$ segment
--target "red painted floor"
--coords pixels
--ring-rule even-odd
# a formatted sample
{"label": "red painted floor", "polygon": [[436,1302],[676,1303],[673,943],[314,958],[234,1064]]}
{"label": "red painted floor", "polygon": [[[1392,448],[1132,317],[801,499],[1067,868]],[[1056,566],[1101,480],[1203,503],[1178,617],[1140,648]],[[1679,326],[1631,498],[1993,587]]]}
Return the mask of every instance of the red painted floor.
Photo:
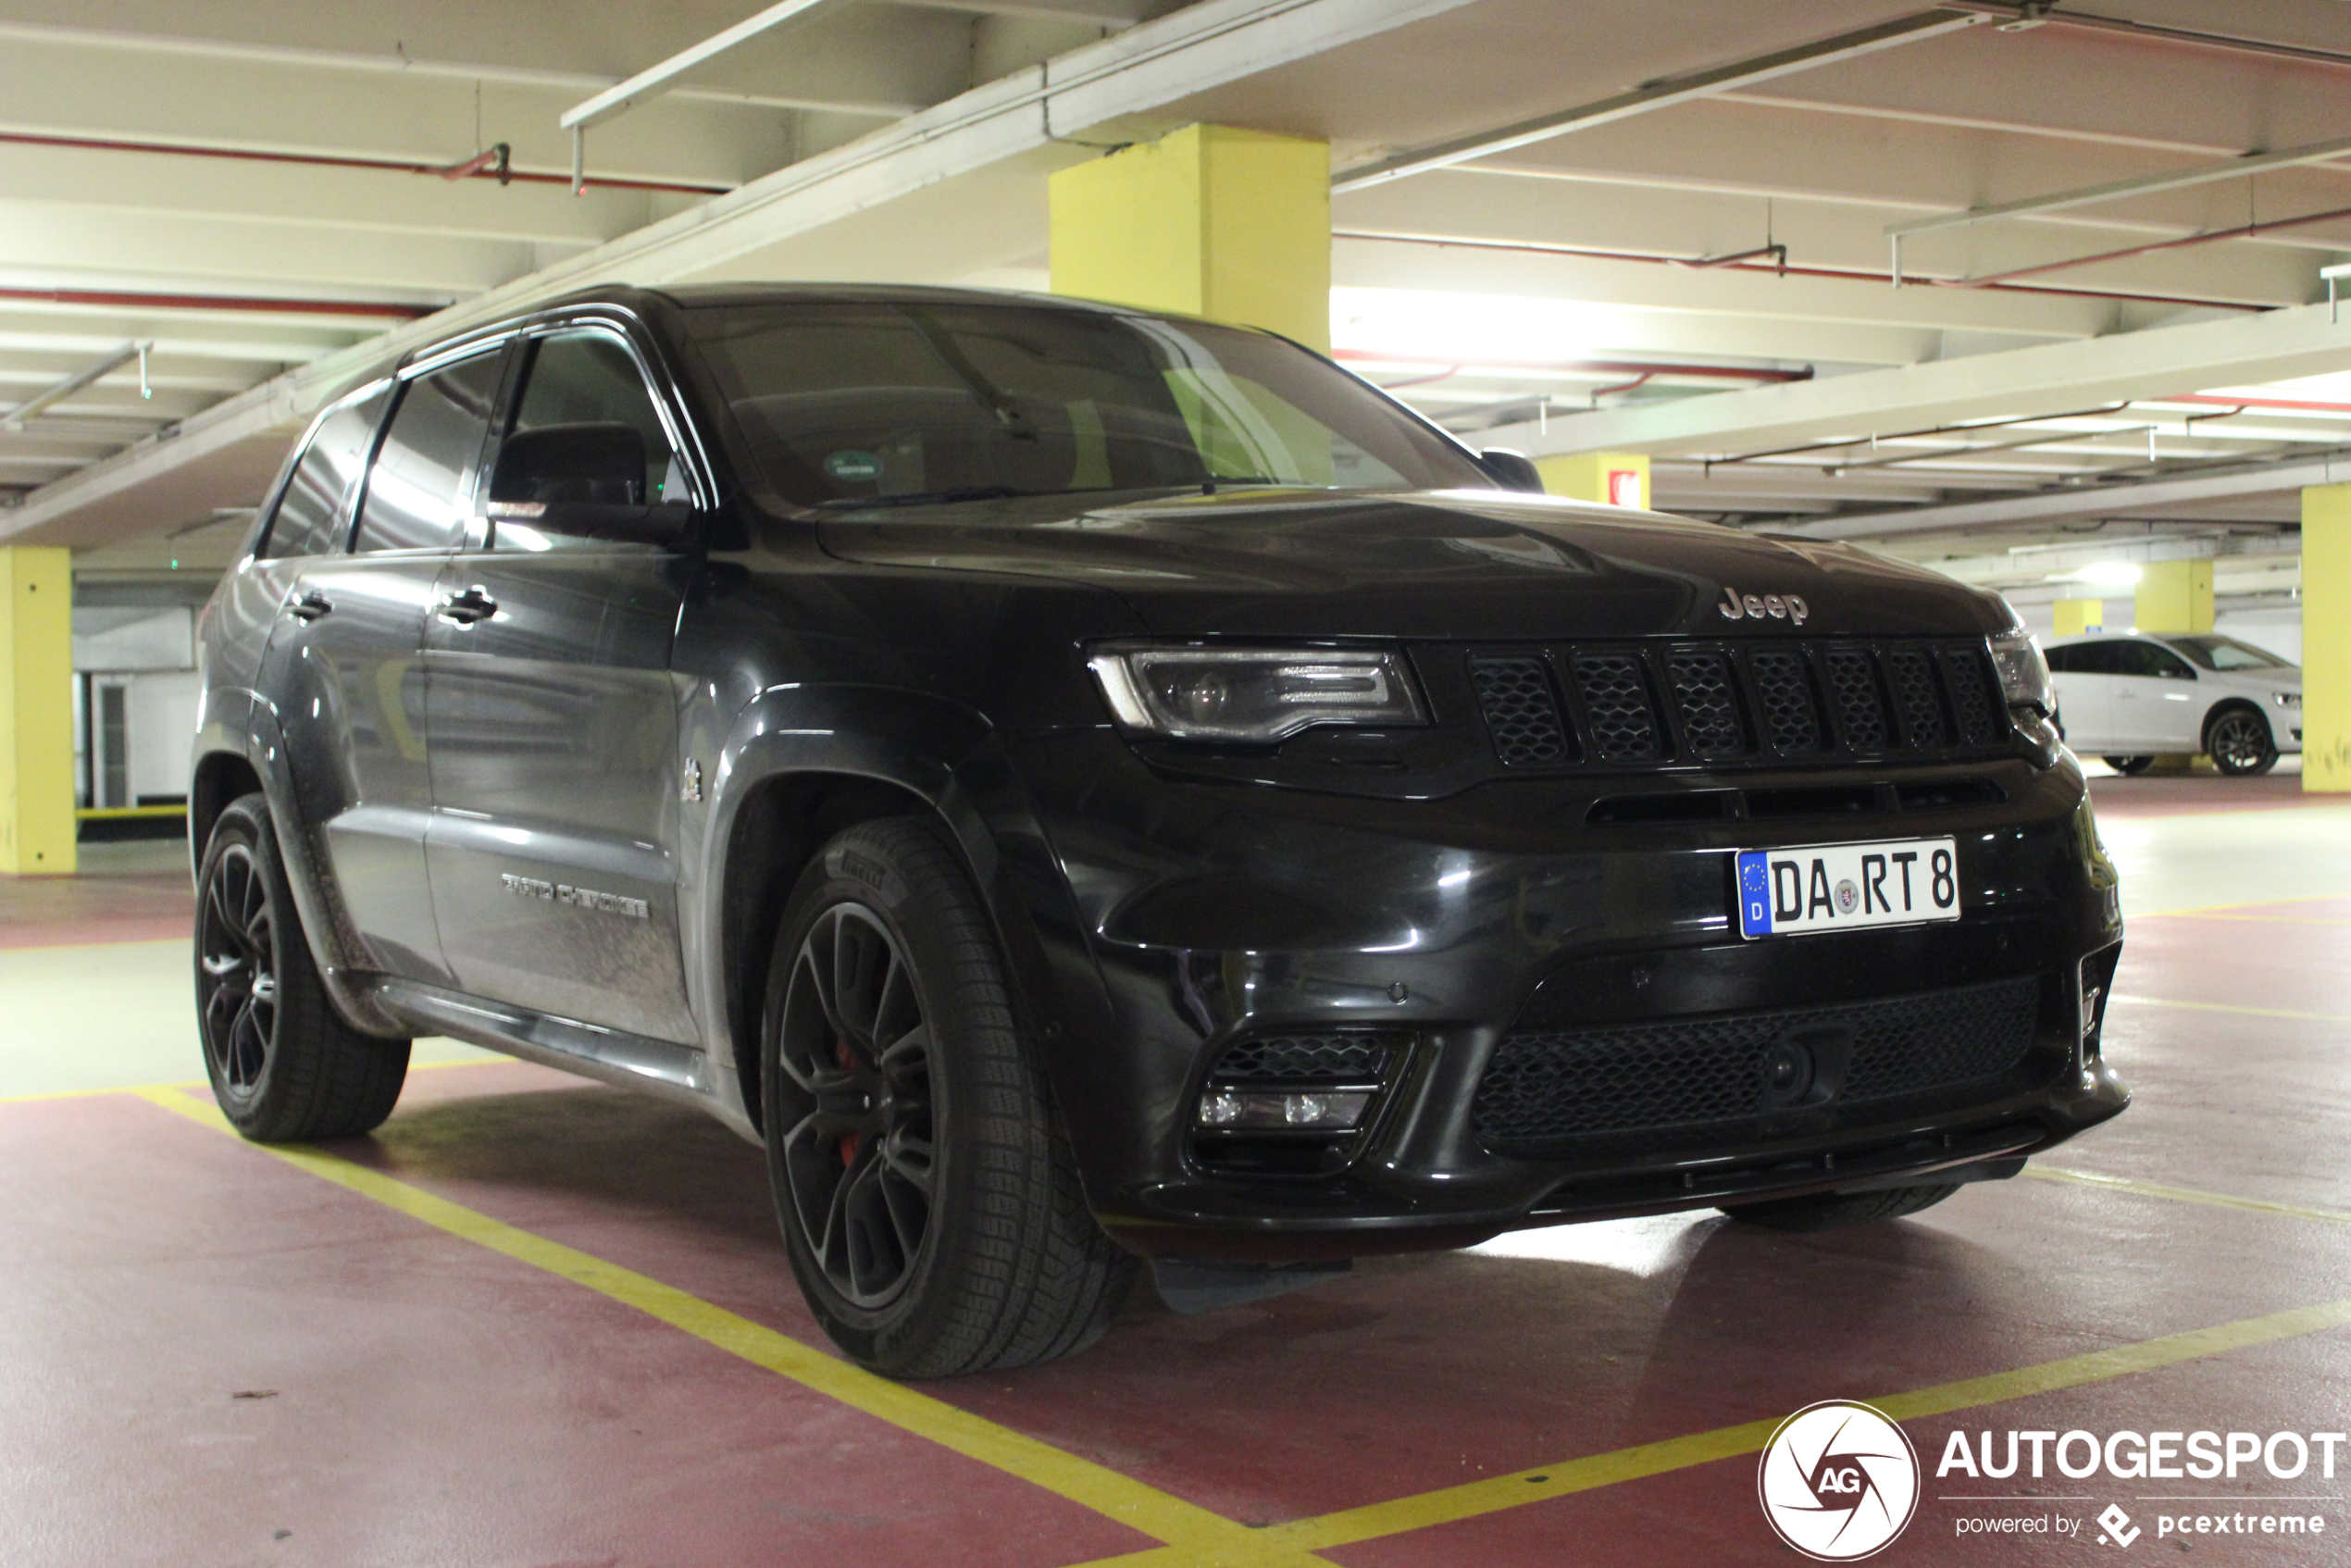
{"label": "red painted floor", "polygon": [[[1151,1545],[1126,1526],[813,1393],[605,1299],[409,1219],[138,1099],[100,1095],[0,1106],[0,1563],[412,1564],[1077,1563]],[[1973,1188],[1916,1220],[1820,1237],[1780,1237],[1700,1217],[1546,1233],[1549,1255],[1459,1254],[1375,1262],[1345,1279],[1251,1309],[1178,1319],[1141,1291],[1108,1340],[1080,1359],[925,1391],[1246,1524],[1276,1524],[1788,1412],[1821,1398],[1882,1396],[2351,1296],[2351,1226],[2030,1178]],[[2126,1178],[2351,1213],[2351,877],[2345,897],[2133,921],[2107,1046],[2139,1094],[2132,1113],[2047,1163]],[[386,1128],[337,1152],[495,1218],[647,1275],[814,1345],[822,1342],[789,1281],[756,1151],[703,1116],[524,1064],[420,1068]],[[1763,1527],[1747,1456],[1325,1551],[1350,1566],[1796,1562]],[[1905,1425],[1930,1466],[1953,1428],[2343,1430],[2351,1421],[2351,1327]],[[1962,1504],[1929,1474],[1917,1520],[1883,1562],[1999,1563],[2077,1561],[2096,1538],[1959,1537],[1961,1516],[2124,1507],[2147,1529],[2133,1555],[2270,1564],[2351,1561],[2351,1477],[2295,1487],[2260,1477],[2191,1488],[2255,1501],[2320,1493],[2333,1537],[2156,1539],[2151,1483],[2043,1481],[2047,1504]],[[2100,780],[2100,809],[2176,814],[2180,800],[2116,787],[2223,789],[2244,807],[2294,809],[2267,781]],[[162,890],[132,881],[24,905],[135,930]],[[0,885],[0,928],[42,923],[9,913],[25,884]]]}

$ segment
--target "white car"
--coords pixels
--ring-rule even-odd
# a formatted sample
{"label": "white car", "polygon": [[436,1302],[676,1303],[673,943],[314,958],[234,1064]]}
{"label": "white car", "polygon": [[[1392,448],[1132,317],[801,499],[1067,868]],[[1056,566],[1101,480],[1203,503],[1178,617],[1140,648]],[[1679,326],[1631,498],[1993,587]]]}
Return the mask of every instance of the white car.
{"label": "white car", "polygon": [[2302,670],[2265,651],[2222,634],[2141,634],[2092,635],[2053,643],[2045,652],[2055,687],[2060,732],[2076,753],[2097,755],[2124,774],[2143,772],[2161,753],[2206,753],[2222,774],[2247,776],[2266,773],[2280,755],[2302,751]]}

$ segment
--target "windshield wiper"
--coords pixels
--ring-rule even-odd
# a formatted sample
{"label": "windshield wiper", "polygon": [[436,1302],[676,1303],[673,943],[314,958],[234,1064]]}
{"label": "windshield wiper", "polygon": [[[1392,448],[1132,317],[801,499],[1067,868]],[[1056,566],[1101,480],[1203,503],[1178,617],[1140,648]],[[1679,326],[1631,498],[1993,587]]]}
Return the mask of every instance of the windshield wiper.
{"label": "windshield wiper", "polygon": [[923,492],[910,492],[888,495],[836,497],[815,504],[818,509],[855,509],[1005,499],[1034,493],[1053,493],[1024,492],[1014,487],[998,485],[966,487]]}

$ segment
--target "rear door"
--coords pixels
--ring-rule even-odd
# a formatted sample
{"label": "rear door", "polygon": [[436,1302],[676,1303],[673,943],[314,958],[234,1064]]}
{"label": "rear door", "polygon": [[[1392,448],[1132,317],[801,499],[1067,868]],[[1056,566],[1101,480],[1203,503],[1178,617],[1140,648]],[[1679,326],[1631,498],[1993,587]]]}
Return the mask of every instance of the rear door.
{"label": "rear door", "polygon": [[[557,1016],[682,1044],[698,1039],[687,1002],[678,927],[678,699],[669,668],[673,635],[692,557],[663,547],[571,537],[502,519],[484,545],[455,557],[443,579],[427,633],[434,821],[429,844],[435,906],[452,972],[462,990]],[[648,453],[648,500],[703,498],[688,463],[678,456],[680,424],[649,385],[642,355],[616,324],[570,324],[531,337],[504,432],[615,420],[637,427]]]}
{"label": "rear door", "polygon": [[359,494],[356,523],[348,551],[305,555],[289,573],[284,610],[271,639],[261,689],[275,700],[301,815],[323,851],[345,914],[378,971],[429,981],[446,980],[422,847],[430,807],[422,640],[426,614],[443,568],[463,538],[471,481],[501,383],[504,347],[495,343],[405,371],[393,391],[391,415]]}
{"label": "rear door", "polygon": [[2201,747],[2199,689],[2194,669],[2175,652],[2146,639],[2127,639],[2111,645],[2118,666],[2114,685],[2113,725],[2123,742],[2138,753],[2194,753]]}

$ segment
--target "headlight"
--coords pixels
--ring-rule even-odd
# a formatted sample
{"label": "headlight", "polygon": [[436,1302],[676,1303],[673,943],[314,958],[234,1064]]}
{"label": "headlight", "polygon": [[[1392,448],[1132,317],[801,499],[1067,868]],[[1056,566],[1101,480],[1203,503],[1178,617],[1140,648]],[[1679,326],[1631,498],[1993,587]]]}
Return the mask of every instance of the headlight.
{"label": "headlight", "polygon": [[2009,706],[2031,706],[2046,716],[2054,712],[2055,705],[2050,678],[2045,660],[2030,635],[2021,631],[1990,639],[1989,646]]}
{"label": "headlight", "polygon": [[1268,744],[1316,725],[1422,726],[1426,716],[1399,652],[1385,650],[1226,649],[1177,646],[1115,646],[1097,651],[1088,663],[1121,728],[1169,738]]}
{"label": "headlight", "polygon": [[2303,705],[2303,694],[2298,691],[2278,691],[2273,693],[2273,701],[2282,707],[2298,709]]}

